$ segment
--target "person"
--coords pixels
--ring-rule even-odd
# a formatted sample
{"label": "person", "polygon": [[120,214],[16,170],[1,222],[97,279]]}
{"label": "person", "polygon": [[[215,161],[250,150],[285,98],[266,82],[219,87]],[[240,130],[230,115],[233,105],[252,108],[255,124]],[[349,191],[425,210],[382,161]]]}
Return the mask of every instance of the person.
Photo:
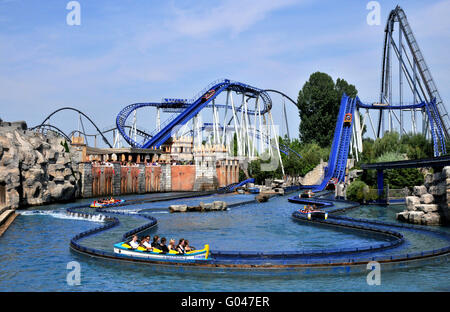
{"label": "person", "polygon": [[185,252],[184,245],[185,242],[183,238],[182,237],[179,241],[178,245],[176,247],[176,251],[180,253],[181,254],[183,254]]}
{"label": "person", "polygon": [[146,236],[143,240],[142,242],[142,246],[148,250],[146,251],[152,251],[153,249],[153,248],[150,243],[150,236]]}
{"label": "person", "polygon": [[137,235],[133,235],[132,239],[129,243],[129,244],[133,249],[137,249],[139,246],[138,237]]}
{"label": "person", "polygon": [[158,235],[154,235],[153,240],[152,244],[151,242],[151,247],[155,248],[160,249],[159,238],[159,236]]}
{"label": "person", "polygon": [[170,239],[168,247],[169,251],[172,250],[176,251],[174,250],[176,250],[175,241],[174,239]]}
{"label": "person", "polygon": [[189,241],[187,240],[185,240],[184,248],[186,252],[187,252],[195,250],[195,248],[194,247],[189,245]]}
{"label": "person", "polygon": [[166,245],[166,239],[167,238],[163,237],[161,239],[160,247],[160,251],[161,249],[163,253],[165,253],[169,252],[169,248]]}

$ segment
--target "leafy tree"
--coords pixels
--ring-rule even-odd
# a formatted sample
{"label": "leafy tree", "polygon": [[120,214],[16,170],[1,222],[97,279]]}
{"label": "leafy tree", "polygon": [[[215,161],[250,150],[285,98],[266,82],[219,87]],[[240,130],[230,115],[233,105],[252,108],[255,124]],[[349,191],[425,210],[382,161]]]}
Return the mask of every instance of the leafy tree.
{"label": "leafy tree", "polygon": [[291,142],[287,137],[283,138],[280,138],[280,143],[288,146],[302,156],[302,158],[300,158],[292,152],[288,155],[282,154],[282,158],[285,171],[286,174],[294,176],[303,176],[313,169],[319,164],[321,159],[327,162],[329,155],[330,151],[329,147],[322,148],[318,144],[314,142],[310,143],[305,143],[301,142],[297,139],[293,139]]}
{"label": "leafy tree", "polygon": [[282,173],[280,167],[275,171],[262,171],[261,168],[261,160],[258,159],[250,162],[248,167],[249,175],[253,178],[255,179],[255,183],[258,184],[264,184],[266,178],[267,179],[277,179],[282,178]]}
{"label": "leafy tree", "polygon": [[333,80],[327,73],[315,72],[310,76],[308,81],[303,86],[299,93],[297,104],[301,121],[299,128],[300,136],[301,141],[307,143],[317,142],[320,147],[325,147],[330,145],[334,134],[335,126],[339,109],[341,97],[344,92],[351,97],[355,97],[357,93],[355,86],[348,84],[345,80],[338,78],[335,84]]}
{"label": "leafy tree", "polygon": [[407,187],[412,191],[413,186],[418,185],[422,185],[424,182],[424,177],[422,173],[416,168],[407,168],[405,169],[398,169],[386,170],[385,175],[385,184],[388,184],[390,188],[400,189]]}

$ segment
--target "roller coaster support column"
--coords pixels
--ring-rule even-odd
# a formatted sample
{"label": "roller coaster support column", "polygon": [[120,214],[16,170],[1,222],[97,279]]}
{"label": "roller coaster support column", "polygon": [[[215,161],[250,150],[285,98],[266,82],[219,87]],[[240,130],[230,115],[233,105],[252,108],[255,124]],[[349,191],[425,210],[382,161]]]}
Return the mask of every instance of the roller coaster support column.
{"label": "roller coaster support column", "polygon": [[158,106],[157,110],[156,123],[158,131],[158,132],[161,131],[160,113],[160,109]]}
{"label": "roller coaster support column", "polygon": [[378,195],[380,199],[383,195],[384,187],[384,173],[383,169],[377,169],[377,183]]}
{"label": "roller coaster support column", "polygon": [[271,112],[270,110],[268,113],[269,119],[270,124],[271,122],[274,137],[276,146],[277,152],[279,159],[282,171],[283,177],[285,176],[285,173],[283,164],[280,152],[279,144],[278,139],[278,135],[275,129]]}

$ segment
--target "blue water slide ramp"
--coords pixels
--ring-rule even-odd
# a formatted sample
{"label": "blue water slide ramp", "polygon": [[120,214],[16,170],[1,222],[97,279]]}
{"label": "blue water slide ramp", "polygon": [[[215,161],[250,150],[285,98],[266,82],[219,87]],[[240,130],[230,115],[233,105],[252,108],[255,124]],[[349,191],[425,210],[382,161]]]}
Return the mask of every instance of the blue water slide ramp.
{"label": "blue water slide ramp", "polygon": [[434,98],[431,102],[430,104],[429,102],[430,109],[434,118],[435,123],[436,127],[436,133],[438,141],[439,148],[440,148],[438,152],[439,156],[446,154],[446,150],[445,135],[444,130],[443,132],[444,127],[438,111],[438,109],[436,105],[436,99]]}
{"label": "blue water slide ramp", "polygon": [[[344,181],[345,177],[345,172],[347,164],[348,157],[352,135],[353,117],[351,123],[343,126],[342,137],[340,141],[339,152],[337,162],[336,173],[335,171],[334,177],[340,182]],[[346,107],[346,114],[354,114],[356,105],[357,99],[348,99]]]}
{"label": "blue water slide ramp", "polygon": [[245,179],[247,180],[242,181],[235,185],[230,188],[230,191],[234,191],[237,188],[245,185],[249,183],[254,183],[255,181],[254,177],[249,179]]}
{"label": "blue water slide ramp", "polygon": [[337,164],[339,149],[340,148],[343,129],[344,119],[350,98],[344,93],[341,99],[341,103],[336,124],[332,146],[328,163],[328,167],[326,168],[324,178],[320,184],[316,186],[311,186],[314,192],[321,191],[325,189],[330,180],[335,176],[335,172]]}

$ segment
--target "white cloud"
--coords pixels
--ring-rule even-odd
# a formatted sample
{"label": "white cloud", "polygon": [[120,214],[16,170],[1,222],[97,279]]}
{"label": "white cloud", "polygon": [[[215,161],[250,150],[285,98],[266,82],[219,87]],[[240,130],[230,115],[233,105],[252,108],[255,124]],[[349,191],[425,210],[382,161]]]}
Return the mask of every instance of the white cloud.
{"label": "white cloud", "polygon": [[202,36],[221,31],[230,31],[233,36],[246,30],[254,24],[264,19],[270,12],[298,3],[298,0],[280,0],[276,1],[270,0],[242,0],[238,1],[232,0],[226,0],[216,7],[212,4],[194,8],[184,9],[174,8],[175,18],[167,23],[179,33],[191,36]]}

